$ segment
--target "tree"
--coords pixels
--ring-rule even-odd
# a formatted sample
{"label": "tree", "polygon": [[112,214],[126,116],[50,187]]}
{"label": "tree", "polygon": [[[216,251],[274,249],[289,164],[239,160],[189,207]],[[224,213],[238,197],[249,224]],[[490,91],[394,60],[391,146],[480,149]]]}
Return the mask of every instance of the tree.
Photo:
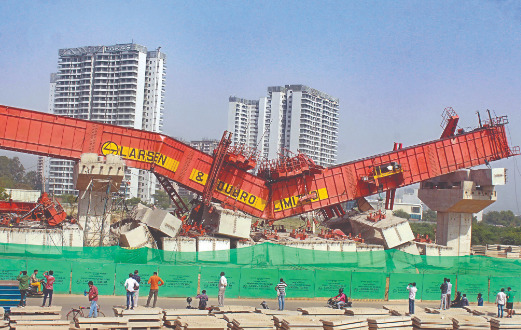
{"label": "tree", "polygon": [[5,188],[1,187],[0,188],[0,200],[7,200],[9,199],[9,195],[6,193]]}
{"label": "tree", "polygon": [[42,190],[43,184],[42,186],[41,176],[35,171],[30,171],[25,174],[23,180],[24,184],[28,185],[29,186],[33,189],[40,190]]}
{"label": "tree", "polygon": [[410,218],[410,214],[400,209],[393,211],[393,214],[394,216],[406,219],[408,219]]}
{"label": "tree", "polygon": [[143,204],[145,204],[141,199],[137,197],[133,197],[133,198],[128,199],[127,198],[126,203],[129,208],[131,208],[135,206],[140,203]]}
{"label": "tree", "polygon": [[161,190],[157,190],[155,194],[153,195],[155,203],[156,206],[162,209],[166,209],[170,207],[171,205],[171,201],[168,195],[165,191]]}
{"label": "tree", "polygon": [[422,222],[411,222],[410,225],[415,237],[419,234],[420,235],[428,235],[428,237],[434,241],[435,239],[435,231],[436,225],[434,224]]}
{"label": "tree", "polygon": [[422,214],[422,220],[424,221],[433,222],[437,221],[437,212],[429,209],[425,210],[424,210]]}
{"label": "tree", "polygon": [[23,189],[36,189],[41,190],[42,186],[41,180],[39,175],[34,171],[26,172],[18,157],[9,158],[5,156],[0,156],[0,187],[8,188]]}
{"label": "tree", "polygon": [[64,194],[59,196],[62,202],[71,205],[77,202],[77,197],[75,195],[69,194]]}

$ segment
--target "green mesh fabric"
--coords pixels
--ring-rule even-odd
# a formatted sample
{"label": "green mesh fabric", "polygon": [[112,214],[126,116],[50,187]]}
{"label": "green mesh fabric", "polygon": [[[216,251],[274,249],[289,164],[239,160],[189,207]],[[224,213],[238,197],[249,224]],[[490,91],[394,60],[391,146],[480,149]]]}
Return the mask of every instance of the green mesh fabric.
{"label": "green mesh fabric", "polygon": [[[476,294],[481,292],[485,299],[493,300],[497,291],[502,287],[510,286],[517,291],[515,283],[521,283],[516,275],[521,271],[521,260],[475,256],[453,257],[416,256],[394,250],[366,252],[341,252],[300,249],[269,243],[264,243],[248,247],[226,251],[202,252],[172,252],[146,248],[138,249],[126,249],[119,247],[58,247],[6,244],[0,244],[0,276],[4,279],[14,279],[21,269],[32,271],[35,267],[41,271],[53,269],[57,278],[55,291],[62,293],[82,293],[90,279],[97,284],[101,294],[124,294],[122,283],[129,273],[138,268],[142,277],[145,281],[157,270],[167,284],[159,292],[164,296],[180,296],[195,295],[197,288],[206,289],[211,297],[217,295],[216,285],[221,271],[229,272],[227,297],[254,297],[275,298],[274,286],[282,276],[288,284],[288,297],[330,297],[341,287],[355,299],[407,299],[406,284],[416,281],[418,288],[417,299],[430,300],[439,299],[439,286],[445,277],[450,277],[452,282],[473,301]],[[141,289],[148,291],[146,283]]]}

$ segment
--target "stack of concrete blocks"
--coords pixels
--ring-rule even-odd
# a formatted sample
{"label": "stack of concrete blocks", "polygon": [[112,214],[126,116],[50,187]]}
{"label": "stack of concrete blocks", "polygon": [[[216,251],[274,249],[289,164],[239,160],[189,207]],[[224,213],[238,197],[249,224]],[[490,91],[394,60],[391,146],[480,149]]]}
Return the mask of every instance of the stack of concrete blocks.
{"label": "stack of concrete blocks", "polygon": [[[187,237],[163,237],[161,239],[164,252],[164,259],[167,261],[189,261],[196,262],[197,242],[195,238]],[[183,253],[176,253],[181,252]]]}
{"label": "stack of concrete blocks", "polygon": [[461,256],[470,255],[471,249],[471,229],[473,214],[479,212],[496,201],[497,197],[495,186],[506,184],[506,173],[504,167],[495,169],[463,170],[447,174],[421,183],[418,196],[430,209],[437,211],[436,243],[453,248],[454,256]]}
{"label": "stack of concrete blocks", "polygon": [[117,155],[109,154],[104,157],[99,156],[94,153],[86,153],[81,156],[80,161],[74,166],[74,181],[76,189],[79,190],[78,207],[78,221],[84,232],[84,246],[100,246],[109,244],[110,216],[109,210],[111,209],[111,194],[118,191],[125,173],[125,165],[123,160]]}
{"label": "stack of concrete blocks", "polygon": [[449,247],[441,245],[430,243],[421,243],[417,242],[416,245],[417,245],[421,255],[430,256],[454,256],[454,252],[452,248],[453,247]]}
{"label": "stack of concrete blocks", "polygon": [[129,230],[127,226],[121,226],[121,234],[120,245],[124,247],[136,248],[147,247],[157,248],[157,244],[151,232],[150,228],[154,229],[157,233],[157,241],[165,237],[172,238],[176,237],[181,229],[182,221],[165,210],[157,209],[152,209],[139,203],[131,212],[131,217],[134,221]]}
{"label": "stack of concrete blocks", "polygon": [[416,255],[419,255],[419,251],[415,245],[409,244],[415,238],[409,223],[406,219],[400,218],[393,215],[391,210],[382,210],[385,214],[385,218],[375,222],[369,219],[368,218],[369,213],[375,211],[369,211],[350,217],[350,222],[355,234],[361,234],[366,243],[382,244],[386,249],[393,249],[406,250],[406,252]]}
{"label": "stack of concrete blocks", "polygon": [[[346,240],[339,241],[320,239],[315,239],[307,241],[293,240],[289,240],[279,243],[288,247],[292,247],[297,249],[284,249],[284,254],[277,264],[285,264],[289,265],[297,263],[308,264],[318,264],[330,262],[343,262],[350,258],[348,254],[342,254],[340,260],[330,260],[332,255],[336,258],[339,254],[336,253],[332,254],[326,253],[330,251],[339,252],[356,252],[356,244],[354,241]],[[298,249],[311,250],[317,252],[305,252],[301,255]]]}
{"label": "stack of concrete blocks", "polygon": [[230,262],[230,239],[204,236],[200,236],[196,238],[197,244],[197,256],[199,261],[207,261],[226,262]]}
{"label": "stack of concrete blocks", "polygon": [[357,245],[357,252],[356,256],[359,267],[370,268],[385,268],[386,264],[386,254],[382,251],[384,251],[384,246],[377,244],[369,244],[363,243]]}
{"label": "stack of concrete blocks", "polygon": [[211,209],[209,208],[205,208],[202,219],[203,219],[203,225],[212,229],[211,234],[218,235],[241,239],[249,239],[252,221],[252,217],[239,211],[234,211],[223,208],[217,204],[213,204]]}
{"label": "stack of concrete blocks", "polygon": [[79,247],[83,246],[83,231],[76,225],[70,225],[63,228],[41,229],[43,228],[0,228],[0,243],[22,244],[48,246],[61,247]]}
{"label": "stack of concrete blocks", "polygon": [[158,248],[150,232],[145,224],[140,224],[136,227],[126,232],[122,232],[120,238],[120,246],[130,248],[141,248],[145,247],[152,248]]}
{"label": "stack of concrete blocks", "polygon": [[178,218],[167,211],[161,209],[149,210],[144,213],[143,217],[140,221],[147,225],[147,226],[156,230],[169,237],[175,237],[178,235],[182,225],[182,221]]}
{"label": "stack of concrete blocks", "polygon": [[247,265],[252,264],[265,264],[269,262],[268,257],[268,253],[267,251],[269,247],[261,242],[256,242],[252,240],[239,240],[236,244],[237,264],[242,264]]}

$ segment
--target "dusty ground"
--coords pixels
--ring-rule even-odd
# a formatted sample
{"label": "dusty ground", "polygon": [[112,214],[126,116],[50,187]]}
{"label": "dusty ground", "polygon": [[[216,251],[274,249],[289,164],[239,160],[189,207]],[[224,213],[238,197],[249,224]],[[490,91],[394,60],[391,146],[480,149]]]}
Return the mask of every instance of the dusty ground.
{"label": "dusty ground", "polygon": [[[74,295],[58,294],[53,297],[53,305],[58,306],[62,306],[62,318],[65,318],[68,311],[79,306],[89,306],[87,297],[80,295]],[[296,310],[300,307],[325,307],[327,299],[322,300],[318,299],[307,300],[301,299],[287,299],[285,304],[286,310]],[[125,297],[121,296],[100,296],[99,301],[102,310],[106,316],[113,316],[112,306],[120,306],[126,303]],[[408,302],[405,300],[401,301],[354,301],[353,307],[369,307],[380,308],[384,305],[399,305],[408,306]],[[185,308],[187,305],[186,298],[163,298],[159,297],[158,302],[156,307],[165,308]],[[239,305],[259,307],[263,299],[225,299],[225,305]],[[427,307],[434,307],[439,306],[439,301],[431,301],[429,302],[416,302],[416,308]],[[33,306],[39,306],[42,302],[42,298],[29,298],[27,304]],[[276,299],[267,299],[266,302],[271,309],[278,309],[278,304]],[[145,305],[147,296],[139,298],[139,306]],[[217,305],[217,298],[210,298],[209,305]],[[192,306],[196,306],[198,302],[192,302]],[[494,304],[485,304],[492,306]]]}

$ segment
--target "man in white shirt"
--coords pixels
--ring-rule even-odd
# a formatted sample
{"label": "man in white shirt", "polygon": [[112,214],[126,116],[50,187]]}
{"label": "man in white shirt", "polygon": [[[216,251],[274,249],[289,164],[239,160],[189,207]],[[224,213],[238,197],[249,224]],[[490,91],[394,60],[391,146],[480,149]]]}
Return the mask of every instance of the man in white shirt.
{"label": "man in white shirt", "polygon": [[409,313],[410,315],[414,314],[415,300],[415,296],[417,291],[416,284],[414,281],[413,283],[409,283],[408,287],[407,285],[407,289],[409,292]]}
{"label": "man in white shirt", "polygon": [[452,285],[449,278],[447,278],[447,293],[446,297],[447,301],[446,305],[446,309],[450,309],[451,303],[451,295]]}
{"label": "man in white shirt", "polygon": [[496,304],[498,307],[498,318],[503,318],[503,309],[506,302],[506,297],[505,290],[503,287],[500,292],[499,291],[496,297]]}
{"label": "man in white shirt", "polygon": [[136,290],[139,290],[139,285],[137,281],[134,278],[132,273],[130,273],[129,276],[125,282],[124,286],[126,290],[127,294],[127,300],[126,309],[134,309],[134,294]]}
{"label": "man in white shirt", "polygon": [[223,305],[224,307],[224,296],[227,285],[227,280],[223,271],[220,275],[221,277],[219,281],[218,303],[218,306],[222,307]]}

